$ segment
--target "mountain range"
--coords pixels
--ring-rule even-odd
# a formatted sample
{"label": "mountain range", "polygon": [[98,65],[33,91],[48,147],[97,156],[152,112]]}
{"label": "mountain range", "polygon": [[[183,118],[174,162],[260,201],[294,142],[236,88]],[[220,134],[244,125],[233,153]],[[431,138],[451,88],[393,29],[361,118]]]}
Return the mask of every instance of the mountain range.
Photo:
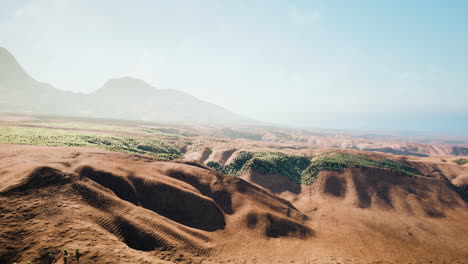
{"label": "mountain range", "polygon": [[169,122],[211,123],[222,124],[240,124],[249,122],[248,120],[229,111],[222,107],[199,99],[187,93],[171,89],[157,89],[144,81],[130,77],[124,77],[109,80],[100,88],[89,94],[77,93],[59,89],[49,84],[40,82],[28,75],[10,52],[6,49],[0,47],[0,111],[9,112],[26,112],[73,116],[85,116],[90,117]]}

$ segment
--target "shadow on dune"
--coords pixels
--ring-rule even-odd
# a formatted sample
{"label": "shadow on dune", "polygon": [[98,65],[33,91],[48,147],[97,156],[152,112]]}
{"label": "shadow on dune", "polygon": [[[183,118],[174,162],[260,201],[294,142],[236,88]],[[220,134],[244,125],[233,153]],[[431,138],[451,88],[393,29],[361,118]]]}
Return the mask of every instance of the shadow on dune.
{"label": "shadow on dune", "polygon": [[113,191],[116,195],[122,199],[155,212],[172,220],[191,227],[208,231],[223,229],[226,225],[223,212],[215,202],[209,198],[201,195],[158,180],[143,179],[137,176],[125,177],[112,174],[104,171],[100,171],[88,166],[83,166],[78,171],[79,175],[88,178]]}

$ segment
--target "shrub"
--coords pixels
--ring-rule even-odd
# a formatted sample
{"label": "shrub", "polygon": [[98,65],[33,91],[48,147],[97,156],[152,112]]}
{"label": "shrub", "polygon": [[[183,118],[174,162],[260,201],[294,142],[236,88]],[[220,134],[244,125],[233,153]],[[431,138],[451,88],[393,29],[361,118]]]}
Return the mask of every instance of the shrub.
{"label": "shrub", "polygon": [[49,253],[48,256],[48,264],[52,264],[53,263],[55,259],[53,255],[51,254],[53,253]]}
{"label": "shrub", "polygon": [[453,161],[459,165],[463,165],[468,163],[468,159],[460,158]]}
{"label": "shrub", "polygon": [[80,249],[76,249],[75,254],[76,259],[78,263],[79,263],[81,255],[80,251],[78,250]]}

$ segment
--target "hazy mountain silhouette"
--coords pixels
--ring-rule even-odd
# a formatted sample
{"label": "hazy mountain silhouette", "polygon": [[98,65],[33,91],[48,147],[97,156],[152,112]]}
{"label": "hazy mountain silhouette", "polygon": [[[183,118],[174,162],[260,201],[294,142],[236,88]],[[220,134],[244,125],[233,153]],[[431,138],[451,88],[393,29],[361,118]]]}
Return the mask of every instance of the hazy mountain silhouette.
{"label": "hazy mountain silhouette", "polygon": [[219,106],[198,99],[189,94],[170,89],[158,89],[141,80],[129,77],[108,80],[100,89],[88,94],[82,94],[58,89],[49,84],[38,82],[28,75],[10,52],[0,46],[0,111],[21,112],[31,112],[64,115],[72,115],[153,121],[177,122],[214,123],[247,123],[247,120]]}
{"label": "hazy mountain silhouette", "polygon": [[83,95],[57,89],[49,84],[36,81],[25,72],[16,60],[12,54],[5,49],[0,47],[0,111],[38,112],[43,113],[72,114],[76,112],[79,106],[70,102],[81,102]]}

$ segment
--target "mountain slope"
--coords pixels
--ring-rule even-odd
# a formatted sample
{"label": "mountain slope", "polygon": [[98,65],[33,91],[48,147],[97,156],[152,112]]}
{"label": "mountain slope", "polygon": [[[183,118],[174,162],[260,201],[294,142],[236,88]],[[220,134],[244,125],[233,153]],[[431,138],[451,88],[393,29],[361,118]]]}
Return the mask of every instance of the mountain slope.
{"label": "mountain slope", "polygon": [[71,103],[81,101],[81,95],[66,91],[59,90],[48,84],[36,81],[25,72],[12,54],[5,49],[0,47],[0,111],[37,112],[44,113],[71,114],[77,112],[78,105]]}
{"label": "mountain slope", "polygon": [[100,89],[99,89],[89,95],[89,102],[90,108],[94,115],[101,117],[116,117],[124,119],[133,119],[150,121],[155,120],[167,122],[236,123],[242,123],[243,119],[219,106],[202,101],[186,93],[169,89],[158,89],[141,80],[129,77],[108,80]]}
{"label": "mountain slope", "polygon": [[141,120],[150,121],[203,123],[231,124],[246,123],[246,119],[236,115],[221,107],[198,99],[188,94],[179,91],[166,89],[157,89],[143,81],[128,77],[109,80],[103,87],[88,95],[64,91],[47,84],[36,81],[25,72],[11,53],[0,46],[0,111],[21,112],[32,112],[62,115],[79,115],[83,116]]}
{"label": "mountain slope", "polygon": [[22,68],[10,52],[4,48],[0,47],[0,84],[16,84],[16,86],[21,86],[31,84],[35,82]]}

